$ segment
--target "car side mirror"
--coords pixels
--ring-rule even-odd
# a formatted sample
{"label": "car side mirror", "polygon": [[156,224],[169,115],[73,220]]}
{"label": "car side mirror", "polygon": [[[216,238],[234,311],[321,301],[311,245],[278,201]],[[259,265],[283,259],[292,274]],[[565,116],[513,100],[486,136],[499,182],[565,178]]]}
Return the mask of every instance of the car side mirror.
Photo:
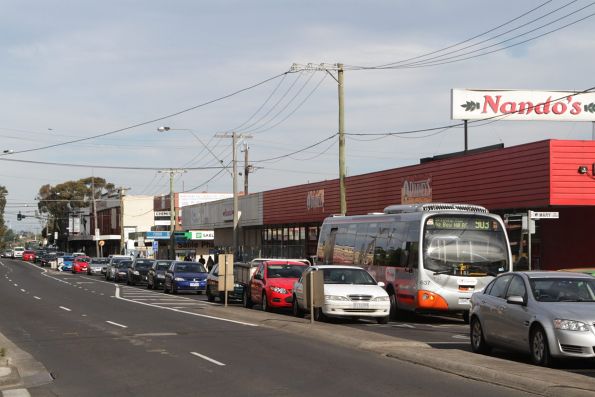
{"label": "car side mirror", "polygon": [[525,301],[523,297],[521,296],[509,296],[507,299],[507,303],[512,304],[521,305],[525,305]]}
{"label": "car side mirror", "polygon": [[380,287],[385,288],[386,286],[386,284],[384,282],[380,281],[376,283],[378,284],[377,285]]}

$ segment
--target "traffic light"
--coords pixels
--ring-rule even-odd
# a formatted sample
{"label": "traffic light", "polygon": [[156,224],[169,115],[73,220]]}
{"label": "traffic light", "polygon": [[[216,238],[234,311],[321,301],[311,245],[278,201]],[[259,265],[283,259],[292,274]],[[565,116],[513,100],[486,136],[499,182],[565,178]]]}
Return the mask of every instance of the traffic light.
{"label": "traffic light", "polygon": [[22,215],[20,211],[17,215],[17,220],[20,221],[22,220]]}

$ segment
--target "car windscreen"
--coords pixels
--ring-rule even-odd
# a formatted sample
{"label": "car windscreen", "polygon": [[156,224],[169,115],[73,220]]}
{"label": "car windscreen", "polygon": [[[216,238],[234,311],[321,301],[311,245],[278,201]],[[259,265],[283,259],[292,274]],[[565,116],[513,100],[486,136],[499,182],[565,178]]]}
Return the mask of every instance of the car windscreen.
{"label": "car windscreen", "polygon": [[543,302],[595,302],[595,278],[544,278],[540,279],[531,277],[530,282],[531,290],[534,298],[538,301]]}
{"label": "car windscreen", "polygon": [[203,265],[199,263],[196,263],[186,262],[184,263],[177,263],[175,266],[174,270],[175,272],[196,273],[201,273],[199,272],[205,273],[207,272]]}
{"label": "car windscreen", "polygon": [[267,266],[267,274],[269,278],[300,278],[303,272],[308,266],[303,265],[289,264],[271,264]]}
{"label": "car windscreen", "polygon": [[117,263],[116,266],[119,269],[125,269],[131,266],[132,265],[132,261],[130,260],[124,260]]}
{"label": "car windscreen", "polygon": [[91,260],[90,258],[86,257],[79,257],[75,259],[79,262],[85,262],[89,263]]}
{"label": "car windscreen", "polygon": [[135,268],[143,269],[147,269],[150,268],[153,263],[153,261],[148,260],[146,260],[141,261],[137,261],[135,264]]}
{"label": "car windscreen", "polygon": [[324,279],[324,284],[352,284],[373,285],[377,284],[375,280],[365,270],[361,269],[333,268],[323,269]]}
{"label": "car windscreen", "polygon": [[156,266],[156,270],[160,271],[164,271],[168,269],[170,265],[170,263],[158,263]]}

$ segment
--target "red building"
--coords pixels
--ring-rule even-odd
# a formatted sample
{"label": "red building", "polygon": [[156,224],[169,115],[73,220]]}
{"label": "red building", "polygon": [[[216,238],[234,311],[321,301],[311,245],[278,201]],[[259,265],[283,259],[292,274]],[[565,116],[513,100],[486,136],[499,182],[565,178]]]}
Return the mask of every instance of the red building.
{"label": "red building", "polygon": [[[527,235],[521,232],[521,215],[530,211],[554,211],[559,213],[559,218],[537,220],[536,232],[532,237],[532,261],[535,268],[548,269],[595,266],[592,250],[595,240],[588,229],[595,221],[595,141],[546,140],[507,148],[499,147],[486,148],[421,160],[420,164],[359,175],[346,178],[347,215],[381,212],[387,205],[418,202],[454,202],[479,204],[509,220],[509,234],[514,256],[526,253]],[[339,213],[339,182],[335,179],[263,192],[263,224],[262,245],[263,255],[301,257],[314,255],[318,228],[326,216]]]}

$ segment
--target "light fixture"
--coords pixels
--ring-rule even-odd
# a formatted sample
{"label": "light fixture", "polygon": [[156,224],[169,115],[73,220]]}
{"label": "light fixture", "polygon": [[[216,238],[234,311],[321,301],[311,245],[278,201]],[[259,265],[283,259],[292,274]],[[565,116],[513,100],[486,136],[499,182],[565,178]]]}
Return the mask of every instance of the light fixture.
{"label": "light fixture", "polygon": [[170,127],[164,126],[162,126],[157,128],[157,131],[161,132],[165,132],[170,130]]}

